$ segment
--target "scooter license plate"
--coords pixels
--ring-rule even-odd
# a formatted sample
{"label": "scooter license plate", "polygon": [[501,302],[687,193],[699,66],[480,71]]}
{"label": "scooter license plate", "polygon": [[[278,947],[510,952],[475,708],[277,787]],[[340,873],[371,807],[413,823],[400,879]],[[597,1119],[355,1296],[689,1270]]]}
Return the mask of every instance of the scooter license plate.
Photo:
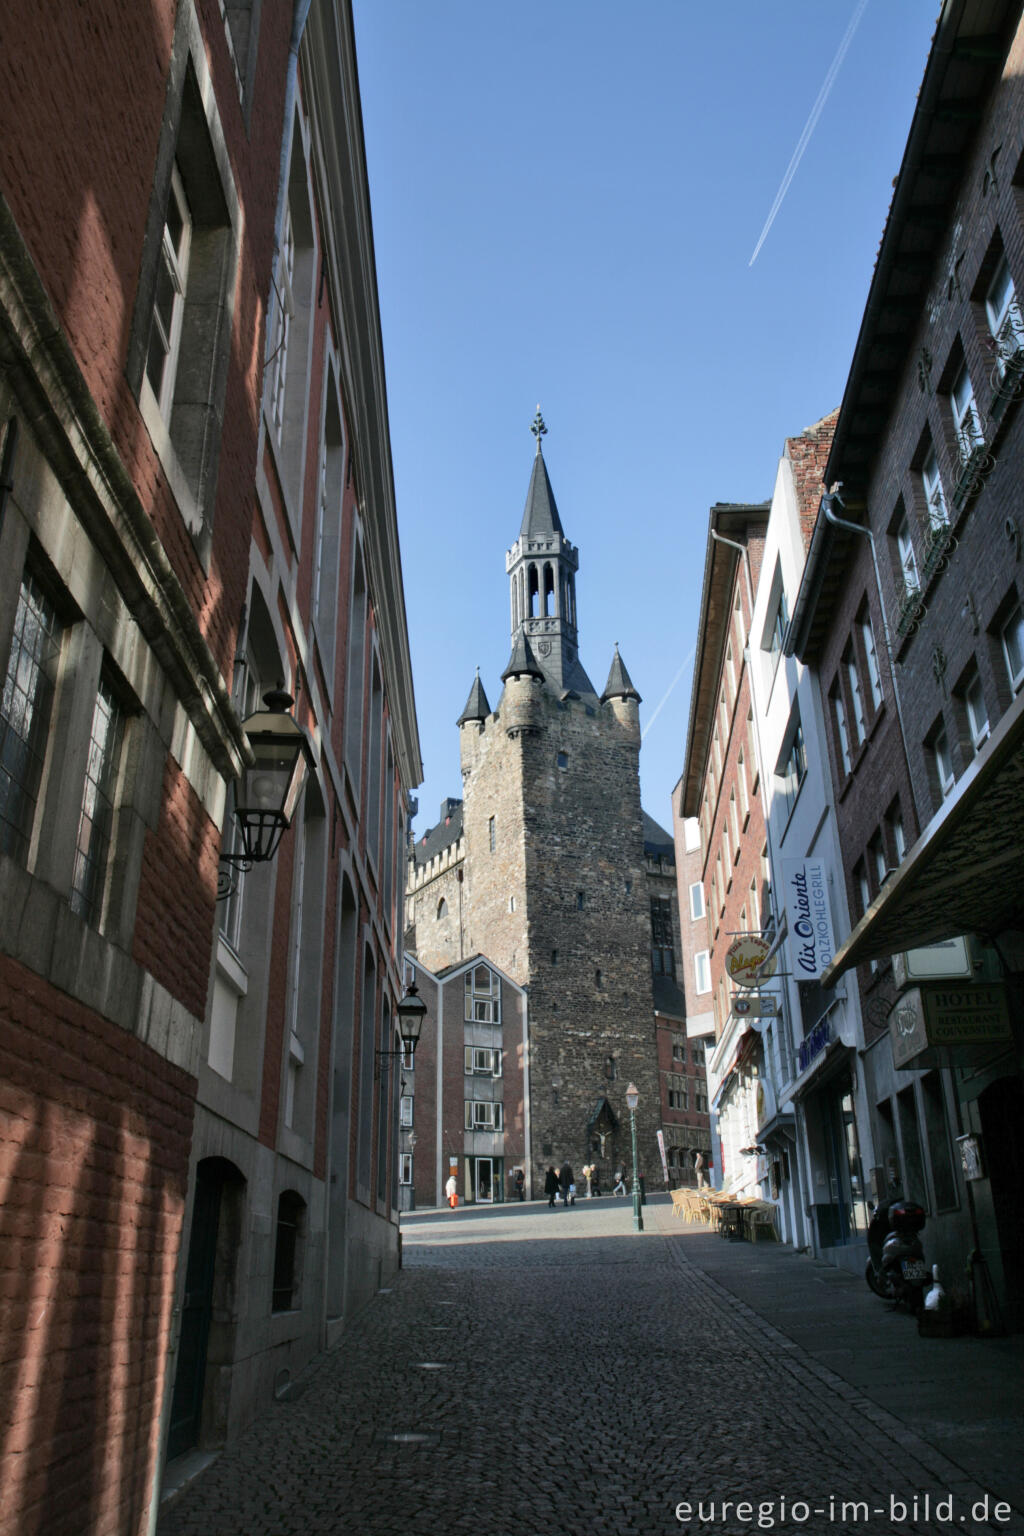
{"label": "scooter license plate", "polygon": [[913,1282],[927,1280],[929,1276],[929,1271],[925,1263],[919,1260],[903,1260],[901,1266],[902,1277],[907,1281]]}

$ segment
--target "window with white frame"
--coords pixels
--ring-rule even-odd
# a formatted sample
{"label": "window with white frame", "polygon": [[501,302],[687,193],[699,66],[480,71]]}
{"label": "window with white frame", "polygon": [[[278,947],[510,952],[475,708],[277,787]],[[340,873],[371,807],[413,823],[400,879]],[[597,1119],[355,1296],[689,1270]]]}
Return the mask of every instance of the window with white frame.
{"label": "window with white frame", "polygon": [[26,571],[20,590],[0,712],[0,849],[24,865],[28,858],[48,738],[64,632],[56,610],[33,576]]}
{"label": "window with white frame", "polygon": [[904,591],[908,593],[920,591],[920,582],[909,520],[905,512],[895,531],[895,539],[897,548],[901,580]]}
{"label": "window with white frame", "polygon": [[173,68],[159,146],[145,243],[124,368],[182,519],[205,553],[212,530],[225,399],[231,356],[238,257],[242,233],[242,213],[206,56],[206,47],[193,6],[178,6],[173,50],[185,66]]}
{"label": "window with white frame", "polygon": [[414,1101],[412,1095],[402,1095],[400,1098],[400,1128],[410,1129],[413,1125],[413,1109]]}
{"label": "window with white frame", "polygon": [[965,464],[970,460],[976,449],[983,445],[983,438],[980,415],[976,402],[969,373],[964,362],[953,381],[950,400],[960,459]]}
{"label": "window with white frame", "polygon": [[697,994],[709,993],[711,989],[710,952],[706,949],[694,953],[695,989]]}
{"label": "window with white frame", "polygon": [[739,819],[735,791],[731,791],[729,805],[729,817],[736,857],[740,854],[740,832]]}
{"label": "window with white frame", "polygon": [[902,862],[906,855],[907,847],[904,825],[901,813],[897,809],[890,817],[890,823],[894,847],[898,862]]}
{"label": "window with white frame", "polygon": [[800,718],[797,713],[791,722],[787,736],[787,742],[776,769],[779,791],[785,801],[787,818],[792,811],[807,771],[807,756]]}
{"label": "window with white frame", "polygon": [[970,739],[975,752],[979,751],[989,737],[990,727],[981,679],[976,667],[963,685],[962,696],[963,706]]}
{"label": "window with white frame", "polygon": [[773,669],[781,655],[783,642],[789,619],[784,588],[782,582],[781,567],[777,565],[774,573],[766,623],[760,648],[769,653]]}
{"label": "window with white frame", "polygon": [[948,735],[945,726],[941,726],[933,733],[930,744],[930,752],[936,783],[941,801],[949,797],[954,787],[955,779]]}
{"label": "window with white frame", "polygon": [[745,748],[741,748],[737,756],[736,777],[742,823],[745,826],[749,817],[750,805],[746,767]]}
{"label": "window with white frame", "polygon": [[290,202],[285,209],[277,277],[277,299],[272,350],[268,365],[270,375],[268,393],[269,414],[276,437],[280,441],[285,417],[285,397],[288,374],[288,356],[291,331],[291,318],[294,313],[295,239]]}
{"label": "window with white frame", "polygon": [[863,610],[857,621],[863,647],[868,676],[873,709],[877,711],[881,704],[883,698],[870,614]]}
{"label": "window with white frame", "polygon": [[852,644],[844,654],[843,663],[848,683],[852,708],[852,729],[855,746],[859,747],[866,738],[866,720],[856,656]]}
{"label": "window with white frame", "polygon": [[160,413],[166,422],[170,422],[180,350],[189,260],[192,237],[192,218],[179,168],[176,163],[173,167],[157,273],[146,366],[146,374]]}
{"label": "window with white frame", "polygon": [[465,1129],[472,1130],[499,1131],[503,1126],[503,1107],[501,1101],[486,1101],[466,1100],[465,1105]]}
{"label": "window with white frame", "polygon": [[732,639],[727,641],[724,663],[724,669],[730,707],[735,700],[736,694],[736,671],[733,656]]}
{"label": "window with white frame", "polygon": [[692,921],[697,921],[705,916],[705,899],[703,885],[700,881],[689,885],[689,902]]}
{"label": "window with white frame", "polygon": [[1012,691],[1016,694],[1024,683],[1024,610],[1019,603],[1013,609],[1001,630],[1001,646]]}
{"label": "window with white frame", "polygon": [[413,1181],[413,1154],[406,1152],[400,1153],[400,1161],[399,1180],[400,1184],[407,1186],[412,1185]]}
{"label": "window with white frame", "polygon": [[848,774],[852,768],[852,761],[846,717],[846,712],[841,689],[837,680],[830,694],[830,700],[843,771]]}
{"label": "window with white frame", "polygon": [[985,301],[985,311],[991,333],[996,343],[997,370],[1001,378],[1008,367],[1016,361],[1024,350],[1024,318],[1010,275],[1005,256],[1001,256],[987,291]]}
{"label": "window with white frame", "polygon": [[486,965],[480,964],[465,973],[464,987],[465,999],[464,1017],[467,1021],[500,1024],[500,980]]}
{"label": "window with white frame", "polygon": [[112,838],[115,803],[115,787],[120,760],[125,716],[107,679],[101,677],[93,713],[70,902],[72,909],[88,923],[95,924],[101,916],[104,884]]}
{"label": "window with white frame", "polygon": [[488,829],[489,851],[493,853],[496,851],[496,830],[495,819],[492,815],[488,821]]}
{"label": "window with white frame", "polygon": [[464,1069],[466,1075],[482,1075],[496,1077],[502,1076],[502,1052],[500,1048],[465,1046],[464,1051]]}
{"label": "window with white frame", "polygon": [[922,490],[930,524],[934,528],[946,525],[950,519],[936,454],[933,447],[930,447],[921,465],[921,476]]}

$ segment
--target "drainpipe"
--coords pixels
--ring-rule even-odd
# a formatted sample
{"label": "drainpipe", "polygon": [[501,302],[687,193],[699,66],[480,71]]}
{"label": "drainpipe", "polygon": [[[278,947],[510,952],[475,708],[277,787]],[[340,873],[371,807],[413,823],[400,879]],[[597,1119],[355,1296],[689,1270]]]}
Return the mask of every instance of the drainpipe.
{"label": "drainpipe", "polygon": [[836,490],[821,497],[821,509],[828,523],[846,532],[867,536],[870,544],[882,626],[899,729],[904,752],[905,763],[909,773],[909,756],[904,722],[897,683],[891,639],[882,592],[874,535],[869,527],[856,524],[839,517],[834,507],[845,508],[838,491],[841,487],[841,481]]}

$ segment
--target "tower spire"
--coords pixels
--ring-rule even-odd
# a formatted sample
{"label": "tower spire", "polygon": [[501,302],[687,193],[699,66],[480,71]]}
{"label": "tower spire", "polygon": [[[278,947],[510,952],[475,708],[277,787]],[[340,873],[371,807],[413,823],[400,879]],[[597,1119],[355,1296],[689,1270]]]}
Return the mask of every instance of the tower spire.
{"label": "tower spire", "polygon": [[535,436],[536,442],[536,452],[537,456],[541,456],[542,452],[542,437],[547,434],[548,430],[543,419],[539,403],[538,403],[535,417],[530,428],[531,433]]}

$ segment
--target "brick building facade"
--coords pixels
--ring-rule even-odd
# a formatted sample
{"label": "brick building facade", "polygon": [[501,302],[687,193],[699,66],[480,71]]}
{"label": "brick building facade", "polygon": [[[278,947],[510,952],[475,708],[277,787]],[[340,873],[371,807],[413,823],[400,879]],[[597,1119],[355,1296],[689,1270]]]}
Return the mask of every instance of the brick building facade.
{"label": "brick building facade", "polygon": [[[0,635],[5,682],[0,723],[0,1053],[3,1057],[0,1162],[9,1193],[3,1211],[4,1533],[127,1533],[150,1529],[165,1456],[221,1443],[251,1419],[397,1261],[395,1093],[387,1071],[375,1075],[401,981],[400,884],[407,793],[420,774],[397,544],[351,16],[344,2],[225,8],[208,0],[126,7],[101,3],[82,9],[17,5],[6,19],[19,44],[0,63]],[[232,843],[230,786],[251,754],[241,723],[264,689],[285,682],[316,759],[299,811],[274,863],[253,868],[218,906],[218,855]]]}
{"label": "brick building facade", "polygon": [[[829,488],[814,530],[787,648],[814,667],[820,683],[853,933],[844,935],[825,982],[858,988],[865,1020],[865,1068],[878,1161],[871,1178],[880,1191],[896,1183],[928,1207],[927,1247],[948,1282],[963,1290],[967,1252],[981,1250],[1009,1315],[1019,1323],[1024,1270],[1021,1203],[1021,934],[1024,929],[1024,885],[1020,879],[1019,758],[1024,664],[1019,496],[1022,438],[1024,235],[1021,216],[1024,37],[1018,4],[943,6],[886,226],[825,475]],[[954,1029],[942,1051],[922,1039],[907,1047],[892,1021],[902,1015],[905,1033],[942,972],[958,978],[964,1009],[988,986],[1006,1012],[999,1035],[971,1045]],[[987,1149],[980,1165],[961,1157],[962,1135]]]}
{"label": "brick building facade", "polygon": [[[528,1117],[527,1177],[535,1194],[550,1163],[596,1161],[605,1183],[617,1162],[631,1161],[625,1089],[634,1080],[640,1094],[641,1161],[650,1180],[662,1176],[658,1137],[666,1085],[658,1068],[651,903],[669,902],[672,946],[679,945],[671,838],[646,820],[640,806],[638,695],[616,650],[606,687],[599,697],[579,662],[575,580],[579,556],[562,529],[541,448],[539,417],[537,450],[519,538],[507,555],[513,647],[497,708],[492,711],[478,675],[459,721],[464,799],[444,802],[442,820],[412,850],[407,891],[408,948],[433,972],[477,954],[529,992]],[[683,999],[672,975],[660,979],[672,989],[672,1016],[683,1017]]]}

